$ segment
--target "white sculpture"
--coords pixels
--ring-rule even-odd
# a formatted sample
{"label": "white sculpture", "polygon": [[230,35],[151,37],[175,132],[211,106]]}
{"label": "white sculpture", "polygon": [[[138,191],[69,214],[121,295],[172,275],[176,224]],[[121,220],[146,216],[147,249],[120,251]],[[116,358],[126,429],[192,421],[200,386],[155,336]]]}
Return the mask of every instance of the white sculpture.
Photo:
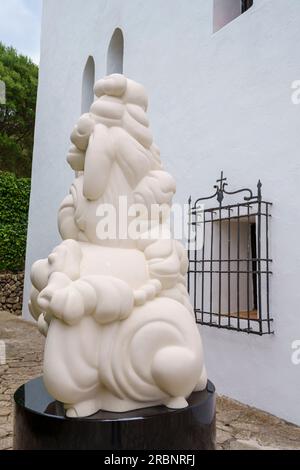
{"label": "white sculpture", "polygon": [[[71,136],[72,145],[68,157],[68,162],[76,173],[76,178],[68,195],[60,207],[58,219],[60,233],[64,241],[44,260],[37,261],[32,268],[31,278],[33,286],[29,305],[31,313],[38,322],[40,331],[47,336],[44,360],[44,382],[49,393],[64,404],[68,417],[89,416],[100,410],[120,412],[162,404],[174,409],[187,406],[186,398],[194,391],[204,389],[207,382],[201,340],[194,318],[185,283],[187,260],[184,249],[177,241],[163,237],[114,237],[101,239],[97,230],[101,208],[106,204],[113,204],[117,215],[134,222],[135,216],[124,214],[119,206],[119,197],[127,198],[128,207],[139,202],[149,209],[154,204],[171,206],[176,184],[172,177],[163,170],[157,148],[153,142],[146,113],[147,97],[143,87],[119,74],[114,74],[97,82],[95,86],[96,99],[89,112],[81,117]],[[149,216],[144,217],[145,224],[144,235],[149,231]],[[164,228],[164,220],[162,216],[157,225]]]}

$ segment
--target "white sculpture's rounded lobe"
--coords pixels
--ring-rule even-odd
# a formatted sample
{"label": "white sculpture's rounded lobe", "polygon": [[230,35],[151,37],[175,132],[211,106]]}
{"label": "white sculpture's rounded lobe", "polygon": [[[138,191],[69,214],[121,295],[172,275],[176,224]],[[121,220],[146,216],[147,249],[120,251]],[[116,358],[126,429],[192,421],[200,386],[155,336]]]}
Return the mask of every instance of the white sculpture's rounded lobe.
{"label": "white sculpture's rounded lobe", "polygon": [[[114,74],[95,83],[96,99],[89,112],[80,118],[71,135],[72,145],[66,159],[77,174],[69,194],[61,204],[58,217],[59,231],[64,241],[50,253],[47,259],[37,261],[32,268],[31,279],[33,284],[29,306],[31,314],[38,322],[39,331],[46,336],[44,363],[44,380],[49,393],[64,404],[68,416],[73,418],[91,415],[100,409],[119,412],[163,404],[171,408],[186,407],[189,394],[206,387],[207,377],[203,359],[202,344],[186,288],[187,256],[181,244],[171,238],[166,222],[176,188],[175,180],[163,168],[158,147],[154,144],[147,116],[148,99],[144,87],[121,75]],[[115,230],[115,235],[107,238],[99,236],[99,222],[102,208],[111,205],[118,220],[125,220],[129,225],[138,221],[133,209],[135,204],[142,204],[145,210],[139,221],[143,238],[133,236],[130,230],[124,235]],[[160,215],[157,219],[151,212],[153,205],[158,206]],[[128,213],[120,203],[120,198],[125,199],[129,208]],[[149,227],[155,221],[158,232]]]}

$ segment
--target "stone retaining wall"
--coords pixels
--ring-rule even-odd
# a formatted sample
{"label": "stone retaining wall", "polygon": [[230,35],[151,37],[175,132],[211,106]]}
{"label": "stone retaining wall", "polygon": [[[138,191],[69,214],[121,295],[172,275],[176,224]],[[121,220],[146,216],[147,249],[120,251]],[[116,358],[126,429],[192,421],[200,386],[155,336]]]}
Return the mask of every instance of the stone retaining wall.
{"label": "stone retaining wall", "polygon": [[6,311],[18,316],[22,314],[23,291],[24,277],[24,272],[13,273],[9,272],[2,272],[0,275],[0,311]]}

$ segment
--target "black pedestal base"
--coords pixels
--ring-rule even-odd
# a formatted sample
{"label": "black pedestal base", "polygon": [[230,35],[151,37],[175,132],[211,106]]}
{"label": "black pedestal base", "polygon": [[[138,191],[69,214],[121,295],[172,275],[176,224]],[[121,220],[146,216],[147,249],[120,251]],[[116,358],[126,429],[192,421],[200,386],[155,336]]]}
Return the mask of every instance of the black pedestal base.
{"label": "black pedestal base", "polygon": [[192,394],[187,408],[179,410],[170,410],[163,406],[155,407],[124,413],[99,412],[91,417],[75,419],[69,419],[65,417],[62,405],[49,396],[44,387],[42,377],[29,382],[18,389],[14,396],[15,402],[15,409],[14,450],[188,450],[215,449],[215,388],[210,381],[206,390]]}

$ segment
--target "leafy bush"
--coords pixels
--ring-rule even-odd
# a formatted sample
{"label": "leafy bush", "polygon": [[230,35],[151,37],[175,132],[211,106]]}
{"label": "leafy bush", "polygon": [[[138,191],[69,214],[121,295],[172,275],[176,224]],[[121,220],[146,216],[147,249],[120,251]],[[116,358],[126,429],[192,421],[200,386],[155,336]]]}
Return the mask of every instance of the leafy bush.
{"label": "leafy bush", "polygon": [[24,269],[26,246],[27,226],[30,192],[30,178],[22,178],[18,179],[15,175],[5,172],[0,172],[0,271],[6,270],[17,271]]}

